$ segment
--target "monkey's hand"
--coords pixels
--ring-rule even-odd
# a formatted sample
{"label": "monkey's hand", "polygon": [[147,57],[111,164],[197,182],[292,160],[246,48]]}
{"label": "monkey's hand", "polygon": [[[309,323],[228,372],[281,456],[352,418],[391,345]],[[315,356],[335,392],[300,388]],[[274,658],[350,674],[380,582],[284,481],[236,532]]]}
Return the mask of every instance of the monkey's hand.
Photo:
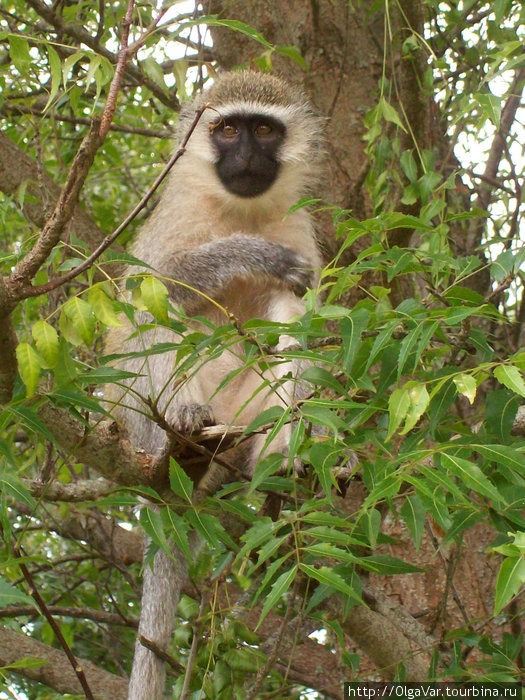
{"label": "monkey's hand", "polygon": [[305,259],[290,248],[281,244],[275,243],[270,244],[274,250],[274,254],[269,263],[268,273],[275,277],[288,286],[297,296],[303,296],[308,288],[313,285],[313,270],[308,268],[308,263]]}
{"label": "monkey's hand", "polygon": [[295,294],[302,296],[313,281],[313,270],[308,268],[309,262],[289,247],[266,239],[261,236],[244,234],[234,234],[228,237],[217,239],[191,249],[179,252],[167,261],[165,272],[175,281],[183,284],[170,284],[170,294],[174,301],[182,304],[189,313],[194,312],[202,302],[202,298],[191,289],[215,299],[232,282],[237,279],[249,279],[255,277],[268,277],[278,280],[290,288]]}
{"label": "monkey's hand", "polygon": [[167,412],[168,421],[173,429],[184,434],[189,434],[193,432],[199,432],[202,428],[217,424],[209,407],[197,404],[186,404],[177,407],[176,411],[171,412]]}

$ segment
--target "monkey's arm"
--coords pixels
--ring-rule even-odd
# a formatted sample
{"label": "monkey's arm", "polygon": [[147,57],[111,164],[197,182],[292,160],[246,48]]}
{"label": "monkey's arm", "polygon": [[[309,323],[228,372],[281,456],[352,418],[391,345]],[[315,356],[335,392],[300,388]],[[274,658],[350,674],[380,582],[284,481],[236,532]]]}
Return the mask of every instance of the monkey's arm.
{"label": "monkey's arm", "polygon": [[237,279],[263,276],[275,279],[287,286],[297,295],[302,296],[313,280],[313,271],[308,269],[308,262],[291,248],[255,235],[235,234],[228,237],[215,240],[189,250],[179,252],[167,261],[165,270],[174,282],[169,285],[171,299],[182,305],[187,313],[194,313],[204,301],[198,292],[214,298],[233,281]]}

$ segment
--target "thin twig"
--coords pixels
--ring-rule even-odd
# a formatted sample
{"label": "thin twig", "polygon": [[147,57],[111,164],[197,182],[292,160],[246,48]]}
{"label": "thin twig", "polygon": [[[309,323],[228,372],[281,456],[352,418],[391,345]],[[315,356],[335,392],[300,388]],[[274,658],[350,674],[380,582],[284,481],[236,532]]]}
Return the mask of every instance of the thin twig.
{"label": "thin twig", "polygon": [[291,600],[288,603],[285,615],[282,620],[278,634],[264,666],[258,673],[255,681],[252,687],[246,696],[245,700],[255,700],[258,696],[267,675],[276,663],[279,650],[282,644],[283,638],[293,611],[295,596],[295,591],[292,590]]}
{"label": "thin twig", "polygon": [[81,685],[87,700],[95,700],[82,668],[64,637],[59,626],[50,612],[44,600],[40,594],[26,565],[21,560],[22,556],[17,546],[13,544],[12,549],[13,554],[18,561],[18,565],[28,585],[30,594],[34,599],[38,607],[47,620],[54,632],[72,667]]}
{"label": "thin twig", "polygon": [[192,670],[195,663],[199,638],[200,636],[199,632],[206,602],[206,599],[203,595],[201,598],[198,616],[193,627],[193,635],[191,647],[187,662],[182,690],[181,691],[180,700],[186,700],[188,694],[191,678]]}
{"label": "thin twig", "polygon": [[184,670],[184,667],[171,656],[160,648],[156,643],[150,640],[142,635],[138,635],[138,640],[140,644],[151,651],[160,659],[165,662],[176,671],[179,673]]}

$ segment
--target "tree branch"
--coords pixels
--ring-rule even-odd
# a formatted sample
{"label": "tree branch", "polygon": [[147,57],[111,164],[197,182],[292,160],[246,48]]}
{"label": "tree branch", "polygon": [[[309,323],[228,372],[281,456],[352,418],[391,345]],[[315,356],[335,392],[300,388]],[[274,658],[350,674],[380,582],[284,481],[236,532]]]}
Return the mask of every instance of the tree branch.
{"label": "tree branch", "polygon": [[[44,684],[60,693],[81,694],[82,690],[77,677],[62,651],[58,650],[24,635],[4,627],[0,627],[0,666],[7,667],[28,658],[35,658],[42,659],[44,663],[39,667],[28,666],[13,668],[12,672],[27,678]],[[104,670],[87,660],[79,659],[93,693],[95,700],[127,700],[127,680]]]}
{"label": "tree branch", "polygon": [[[98,610],[89,608],[79,608],[49,605],[48,609],[51,615],[92,620],[99,623],[111,625],[117,625],[138,628],[138,620],[135,618],[125,617],[117,613],[112,613],[102,610]],[[11,605],[7,607],[0,609],[0,618],[10,618],[24,616],[33,617],[39,613],[31,606]]]}

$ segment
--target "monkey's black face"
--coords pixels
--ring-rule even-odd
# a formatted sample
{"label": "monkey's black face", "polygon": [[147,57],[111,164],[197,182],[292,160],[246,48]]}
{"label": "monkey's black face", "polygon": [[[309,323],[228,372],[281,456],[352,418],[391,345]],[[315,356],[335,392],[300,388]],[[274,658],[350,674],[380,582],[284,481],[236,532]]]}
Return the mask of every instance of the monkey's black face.
{"label": "monkey's black face", "polygon": [[229,192],[244,198],[256,197],[267,191],[275,181],[280,167],[279,150],[284,140],[286,132],[285,126],[277,120],[264,115],[242,116],[234,115],[210,124],[210,137],[217,156],[216,169],[221,182]]}

